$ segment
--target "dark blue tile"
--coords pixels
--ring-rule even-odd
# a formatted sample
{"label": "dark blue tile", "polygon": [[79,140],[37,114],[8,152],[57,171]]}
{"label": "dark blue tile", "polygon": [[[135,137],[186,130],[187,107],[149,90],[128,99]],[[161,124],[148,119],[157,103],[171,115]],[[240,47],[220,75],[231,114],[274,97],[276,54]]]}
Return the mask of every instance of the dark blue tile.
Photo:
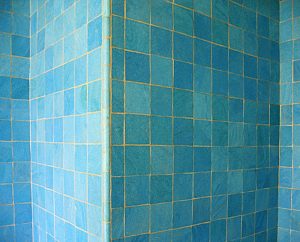
{"label": "dark blue tile", "polygon": [[174,200],[182,200],[191,199],[192,197],[192,175],[190,174],[175,174],[174,179]]}
{"label": "dark blue tile", "polygon": [[197,64],[206,66],[210,66],[211,62],[211,44],[205,41],[200,40],[198,39],[194,39],[194,63]]}
{"label": "dark blue tile", "polygon": [[213,45],[212,50],[212,67],[219,70],[228,71],[228,50],[227,48],[215,45]]}
{"label": "dark blue tile", "polygon": [[150,200],[151,204],[155,203],[170,202],[172,201],[172,176],[170,175],[163,175],[159,176],[151,176],[151,183]]}
{"label": "dark blue tile", "polygon": [[25,57],[29,57],[30,49],[29,38],[13,35],[12,38],[12,55]]}
{"label": "dark blue tile", "polygon": [[125,123],[126,127],[126,143],[129,144],[149,144],[149,117],[145,116],[133,115],[126,115],[126,119]]}
{"label": "dark blue tile", "polygon": [[200,198],[202,199],[197,199],[193,201],[193,223],[196,224],[206,222],[210,220],[210,199],[208,198]]}
{"label": "dark blue tile", "polygon": [[139,205],[144,204],[148,204],[149,202],[149,176],[135,176],[131,177],[127,177],[125,180],[126,203],[127,206]]}
{"label": "dark blue tile", "polygon": [[180,60],[188,62],[192,62],[193,58],[193,39],[190,37],[183,35],[175,33],[174,34],[174,58]]}
{"label": "dark blue tile", "polygon": [[201,14],[195,13],[194,18],[194,32],[195,36],[206,40],[211,40],[211,34],[212,36],[211,29],[211,18]]}
{"label": "dark blue tile", "polygon": [[193,65],[185,63],[186,62],[176,61],[174,63],[174,87],[192,90],[193,88]]}
{"label": "dark blue tile", "polygon": [[192,145],[193,143],[193,121],[188,119],[179,118],[175,118],[174,121],[174,144],[177,145]]}
{"label": "dark blue tile", "polygon": [[156,54],[161,56],[170,57],[172,56],[172,34],[171,32],[160,28],[152,27],[151,30],[151,52],[152,54]]}
{"label": "dark blue tile", "polygon": [[173,206],[173,226],[176,228],[186,226],[188,226],[192,224],[192,202],[191,200],[189,201],[175,202]]}
{"label": "dark blue tile", "polygon": [[126,23],[126,48],[132,50],[147,53],[149,52],[150,41],[149,43],[150,28],[148,25],[129,20],[127,20]]}
{"label": "dark blue tile", "polygon": [[174,92],[173,102],[174,116],[181,117],[192,117],[193,113],[193,93],[188,91],[180,90],[175,89]]}
{"label": "dark blue tile", "polygon": [[126,79],[134,81],[141,82],[149,83],[150,79],[150,74],[149,57],[146,55],[129,52],[126,52]]}
{"label": "dark blue tile", "polygon": [[166,145],[168,144],[172,144],[172,120],[171,118],[155,117],[151,117],[151,143],[154,144],[158,144],[162,145],[162,144]]}

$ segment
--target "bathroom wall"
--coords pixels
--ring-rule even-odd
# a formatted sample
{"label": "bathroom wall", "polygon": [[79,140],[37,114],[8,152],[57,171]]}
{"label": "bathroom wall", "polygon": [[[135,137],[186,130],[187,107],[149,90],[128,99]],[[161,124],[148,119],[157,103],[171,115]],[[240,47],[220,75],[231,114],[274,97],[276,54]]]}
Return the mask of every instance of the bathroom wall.
{"label": "bathroom wall", "polygon": [[112,87],[111,108],[111,142],[112,176],[111,213],[112,221],[111,236],[114,241],[210,241],[214,242],[229,241],[276,241],[277,231],[277,197],[279,142],[279,1],[229,0],[202,1],[182,0],[169,1],[159,0],[112,0]]}
{"label": "bathroom wall", "polygon": [[280,148],[279,199],[278,228],[279,226],[278,241],[300,241],[300,183],[300,162],[299,158],[300,146],[300,120],[299,122],[300,112],[299,104],[300,98],[300,60],[300,0],[286,0],[280,2],[280,57],[281,67],[280,78],[281,100],[281,119]]}
{"label": "bathroom wall", "polygon": [[104,215],[103,196],[104,198],[103,182],[102,137],[101,102],[102,96],[101,92],[103,83],[102,74],[103,70],[101,66],[103,40],[102,36],[103,24],[102,14],[104,1],[96,0],[80,0],[76,1],[68,0],[63,1],[59,0],[37,1],[31,0],[31,58],[30,85],[32,177],[33,227],[34,241],[79,241],[102,241],[104,237],[103,227]]}
{"label": "bathroom wall", "polygon": [[0,241],[4,241],[27,242],[32,241],[31,206],[31,193],[30,184],[31,180],[30,171],[30,149],[29,104],[28,98],[29,92],[29,56],[30,52],[29,45],[29,2],[24,0],[0,1]]}

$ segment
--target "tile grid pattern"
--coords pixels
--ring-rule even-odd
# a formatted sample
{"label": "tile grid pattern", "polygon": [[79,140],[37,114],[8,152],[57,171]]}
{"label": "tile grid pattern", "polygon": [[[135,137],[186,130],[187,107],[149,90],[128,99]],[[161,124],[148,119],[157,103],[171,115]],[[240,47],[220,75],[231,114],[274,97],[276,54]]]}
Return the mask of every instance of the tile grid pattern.
{"label": "tile grid pattern", "polygon": [[30,102],[32,173],[33,231],[34,241],[91,241],[102,241],[106,227],[103,223],[104,219],[105,205],[103,182],[105,178],[102,173],[106,163],[102,159],[102,124],[102,94],[103,72],[102,57],[103,5],[105,1],[95,0],[57,0],[37,1],[31,0],[31,55],[30,90]]}
{"label": "tile grid pattern", "polygon": [[28,1],[16,0],[9,0],[0,2],[0,241],[29,242],[32,237],[31,208],[30,169],[29,116],[29,103],[28,98],[29,74],[29,6]]}
{"label": "tile grid pattern", "polygon": [[173,2],[157,0],[142,2],[131,0],[124,1],[114,0],[112,4],[112,66],[111,133],[112,185],[111,211],[112,221],[111,232],[113,240],[170,241],[199,241],[230,241],[242,239],[246,241],[274,241],[277,233],[277,194],[279,115],[279,94],[278,5],[267,1],[256,2],[252,1],[207,1],[199,3],[181,0]]}
{"label": "tile grid pattern", "polygon": [[300,208],[299,204],[300,194],[300,171],[299,167],[300,129],[299,123],[300,111],[299,107],[300,87],[299,83],[300,77],[300,26],[300,0],[286,0],[280,2],[280,62],[281,66],[280,75],[280,89],[281,93],[280,98],[281,109],[280,136],[280,170],[279,175],[278,224],[278,241],[299,241],[300,237],[300,229],[299,225],[300,217]]}

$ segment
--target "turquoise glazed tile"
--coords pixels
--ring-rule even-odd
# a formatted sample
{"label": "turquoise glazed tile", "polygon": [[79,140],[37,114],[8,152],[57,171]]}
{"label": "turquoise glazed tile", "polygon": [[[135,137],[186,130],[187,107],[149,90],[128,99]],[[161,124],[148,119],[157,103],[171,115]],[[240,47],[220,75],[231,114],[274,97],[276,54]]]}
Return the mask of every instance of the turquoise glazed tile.
{"label": "turquoise glazed tile", "polygon": [[139,20],[145,22],[149,22],[150,18],[150,1],[148,0],[142,3],[142,2],[135,0],[129,0],[126,4],[126,13],[127,17],[132,19]]}
{"label": "turquoise glazed tile", "polygon": [[174,30],[180,32],[184,33],[188,35],[193,35],[193,12],[189,10],[178,6],[174,6]]}
{"label": "turquoise glazed tile", "polygon": [[149,86],[145,85],[138,84],[132,83],[128,82],[130,83],[126,83],[126,92],[125,94],[126,104],[125,108],[126,112],[133,113],[140,113],[149,114],[150,112],[150,91]]}
{"label": "turquoise glazed tile", "polygon": [[149,51],[149,33],[150,29],[148,25],[129,20],[127,20],[126,23],[126,47],[127,49],[141,52],[148,53]]}

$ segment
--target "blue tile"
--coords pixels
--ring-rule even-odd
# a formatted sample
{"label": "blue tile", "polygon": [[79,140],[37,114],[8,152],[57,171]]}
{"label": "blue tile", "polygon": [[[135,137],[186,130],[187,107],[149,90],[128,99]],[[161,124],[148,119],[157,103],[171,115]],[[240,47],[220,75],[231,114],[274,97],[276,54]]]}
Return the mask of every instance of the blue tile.
{"label": "blue tile", "polygon": [[211,103],[211,96],[199,93],[194,93],[193,103],[194,105],[194,112],[193,110],[194,116],[195,118],[206,119],[211,119],[212,108]]}
{"label": "blue tile", "polygon": [[188,62],[192,62],[193,58],[193,39],[190,37],[183,35],[175,33],[174,36],[174,58],[180,60]]}
{"label": "blue tile", "polygon": [[212,3],[212,16],[221,20],[227,22],[228,18],[228,1],[226,0],[213,0]]}
{"label": "blue tile", "polygon": [[229,5],[229,22],[233,25],[243,28],[244,26],[243,15],[244,17],[244,12],[242,7],[236,4],[230,2]]}
{"label": "blue tile", "polygon": [[8,225],[12,225],[14,222],[14,214],[13,207],[10,205],[6,206],[2,206],[0,212],[1,216],[0,217],[0,225],[3,226]]}
{"label": "blue tile", "polygon": [[211,190],[211,173],[209,172],[205,172],[207,173],[201,172],[203,173],[196,173],[194,176],[194,196],[197,197],[203,197],[210,196]]}
{"label": "blue tile", "polygon": [[210,224],[209,223],[205,223],[203,224],[197,225],[192,227],[193,238],[193,242],[195,242],[201,240],[204,242],[208,242],[210,237],[210,231],[209,233],[210,228]]}
{"label": "blue tile", "polygon": [[193,89],[193,66],[184,62],[176,61],[175,60],[174,67],[174,86],[178,88],[187,89]]}
{"label": "blue tile", "polygon": [[188,91],[180,90],[174,90],[174,98],[173,96],[174,101],[173,102],[174,116],[181,117],[192,117],[193,113],[193,93]]}
{"label": "blue tile", "polygon": [[174,153],[174,169],[175,173],[193,172],[193,150],[191,147],[183,146],[175,146]]}
{"label": "blue tile", "polygon": [[165,204],[152,205],[151,208],[151,231],[154,232],[170,229],[172,226],[172,207],[171,203],[167,203]]}
{"label": "blue tile", "polygon": [[168,174],[172,173],[173,169],[173,150],[171,147],[165,146],[153,146],[151,150],[151,173],[154,174]]}
{"label": "blue tile", "polygon": [[207,121],[202,121],[198,120],[200,121],[195,121],[194,126],[194,144],[197,145],[206,145],[210,146],[211,145],[212,137],[212,131],[211,126],[212,126],[211,122]]}
{"label": "blue tile", "polygon": [[149,117],[145,116],[131,115],[126,115],[126,119],[125,123],[126,127],[126,143],[129,144],[148,144],[149,142]]}
{"label": "blue tile", "polygon": [[125,56],[126,62],[126,68],[125,66],[126,72],[126,79],[129,80],[140,82],[149,83],[150,75],[149,61],[149,57],[145,55],[136,53],[126,52],[126,58]]}
{"label": "blue tile", "polygon": [[244,92],[245,98],[251,100],[256,101],[257,95],[257,81],[255,79],[245,78],[244,81]]}
{"label": "blue tile", "polygon": [[0,159],[0,162],[12,162],[12,144],[8,142],[0,142],[0,151],[2,155]]}
{"label": "blue tile", "polygon": [[213,120],[220,120],[227,121],[228,119],[228,98],[221,96],[215,96],[217,95],[213,96],[212,105],[212,116]]}
{"label": "blue tile", "polygon": [[300,80],[300,61],[294,61],[294,81]]}
{"label": "blue tile", "polygon": [[161,56],[170,57],[172,56],[172,34],[170,31],[159,28],[153,27],[151,29],[151,52],[152,54],[156,54]]}
{"label": "blue tile", "polygon": [[228,93],[228,74],[227,72],[223,72],[215,70],[213,72],[213,90],[212,90],[214,94],[226,95],[227,97]]}
{"label": "blue tile", "polygon": [[126,92],[125,96],[126,100],[126,106],[125,108],[126,112],[133,113],[140,113],[149,114],[150,112],[150,90],[149,86],[145,85],[137,84],[128,82],[127,84],[126,82]]}
{"label": "blue tile", "polygon": [[0,99],[0,112],[1,110],[0,117],[1,119],[10,120],[11,118],[11,101],[7,99]]}
{"label": "blue tile", "polygon": [[228,49],[224,47],[213,45],[212,50],[212,67],[219,70],[227,71],[228,69]]}
{"label": "blue tile", "polygon": [[193,223],[196,224],[206,222],[210,220],[210,199],[208,198],[200,198],[202,199],[197,199],[193,201]]}
{"label": "blue tile", "polygon": [[172,144],[172,120],[171,118],[153,117],[151,119],[151,143],[154,144]]}
{"label": "blue tile", "polygon": [[149,51],[149,44],[150,46],[149,39],[149,34],[150,29],[148,25],[143,24],[133,21],[127,20],[126,23],[126,47],[127,49],[141,52],[148,53]]}
{"label": "blue tile", "polygon": [[244,55],[244,75],[249,77],[256,78],[257,76],[257,59],[254,57],[248,55]]}
{"label": "blue tile", "polygon": [[175,120],[174,118],[174,144],[177,145],[190,145],[194,142],[192,140],[193,134],[193,124],[192,120],[180,118],[176,118]]}
{"label": "blue tile", "polygon": [[211,18],[201,14],[195,13],[194,16],[194,32],[195,36],[206,40],[211,40],[211,34],[212,36],[211,29]]}
{"label": "blue tile", "polygon": [[99,17],[95,19],[88,24],[88,50],[91,50],[100,46],[101,46],[102,42],[102,17]]}
{"label": "blue tile", "polygon": [[5,32],[10,33],[12,29],[12,15],[10,13],[2,12],[0,15],[1,24],[0,25],[0,30],[1,32]]}
{"label": "blue tile", "polygon": [[16,204],[15,207],[15,219],[16,224],[26,223],[31,222],[32,216],[31,204]]}
{"label": "blue tile", "polygon": [[211,170],[214,171],[226,171],[228,166],[228,151],[227,147],[212,147],[211,152],[211,157],[212,155],[211,162]]}
{"label": "blue tile", "polygon": [[125,215],[125,233],[128,237],[128,235],[132,235],[144,233],[148,231],[149,227],[149,206],[140,206],[136,207],[126,208]]}
{"label": "blue tile", "polygon": [[226,241],[226,220],[216,220],[218,221],[213,221],[211,224],[211,228],[210,233],[211,237],[211,241],[214,242],[222,241]]}
{"label": "blue tile", "polygon": [[189,10],[178,6],[174,6],[174,27],[175,31],[176,31],[184,33],[188,35],[193,35],[193,12]]}
{"label": "blue tile", "polygon": [[210,93],[211,91],[211,70],[208,68],[196,65],[194,67],[194,90],[197,91],[206,93]]}
{"label": "blue tile", "polygon": [[172,29],[173,25],[172,10],[172,5],[171,3],[158,0],[155,0],[151,1],[151,22],[156,25],[168,28],[168,29]]}
{"label": "blue tile", "polygon": [[194,60],[195,64],[203,65],[206,66],[210,66],[211,62],[211,44],[205,41],[199,40],[200,39],[195,39],[194,42]]}
{"label": "blue tile", "polygon": [[11,97],[10,96],[10,78],[8,77],[0,76],[0,97],[7,98]]}
{"label": "blue tile", "polygon": [[230,47],[237,50],[244,50],[244,46],[243,31],[240,29],[233,26],[229,26],[229,32],[230,34],[229,39]]}
{"label": "blue tile", "polygon": [[13,195],[12,190],[12,185],[0,185],[0,191],[2,195],[3,193],[3,195],[0,199],[0,203],[3,204],[12,204]]}
{"label": "blue tile", "polygon": [[222,22],[215,19],[213,19],[212,26],[212,38],[213,42],[223,45],[227,46],[228,44],[228,25]]}
{"label": "blue tile", "polygon": [[4,34],[0,34],[0,40],[2,44],[0,48],[0,54],[9,55],[11,54],[11,36],[9,35]]}
{"label": "blue tile", "polygon": [[173,206],[173,224],[174,228],[182,227],[184,226],[188,226],[192,224],[192,202],[190,199],[189,201],[175,202]]}
{"label": "blue tile", "polygon": [[12,81],[12,98],[17,99],[28,99],[29,95],[29,81],[25,79],[15,78],[13,78]]}
{"label": "blue tile", "polygon": [[242,122],[243,120],[243,116],[244,112],[243,107],[243,100],[239,99],[229,99],[229,120],[235,122]]}
{"label": "blue tile", "polygon": [[95,205],[99,206],[101,204],[102,200],[102,194],[96,191],[101,187],[101,177],[99,176],[95,176],[89,175],[88,178],[88,202]]}
{"label": "blue tile", "polygon": [[165,86],[170,86],[172,85],[172,81],[173,69],[172,71],[173,65],[172,60],[157,56],[153,55],[151,59],[151,81],[153,84],[157,84]]}
{"label": "blue tile", "polygon": [[212,175],[212,194],[215,195],[219,195],[226,194],[227,192],[227,178],[228,174],[225,172],[214,172]]}
{"label": "blue tile", "polygon": [[24,122],[18,121],[16,122],[12,122],[12,137],[14,140],[25,141],[29,141],[30,137],[29,131],[30,123],[28,122]]}
{"label": "blue tile", "polygon": [[199,0],[201,1],[195,1],[194,3],[194,7],[195,11],[197,11],[204,14],[209,15],[211,14],[211,2],[208,2],[204,0]]}
{"label": "blue tile", "polygon": [[126,2],[126,13],[128,18],[133,18],[131,19],[139,20],[145,22],[149,22],[150,18],[150,1],[148,0],[145,2],[141,3],[140,1],[136,0],[128,0],[130,1]]}
{"label": "blue tile", "polygon": [[136,176],[134,177],[127,177],[125,180],[126,203],[127,206],[131,206],[143,204],[148,204],[149,202],[149,177],[147,176]]}
{"label": "blue tile", "polygon": [[148,147],[140,146],[141,147],[129,146],[127,148],[126,146],[125,163],[126,171],[126,175],[145,175],[150,173],[150,152]]}
{"label": "blue tile", "polygon": [[151,113],[153,114],[167,116],[171,116],[172,114],[172,90],[168,88],[158,87],[153,86],[151,89]]}
{"label": "blue tile", "polygon": [[234,73],[242,75],[243,73],[243,57],[242,53],[235,51],[230,50],[229,53],[229,71]]}
{"label": "blue tile", "polygon": [[197,172],[210,171],[211,169],[211,149],[209,148],[204,148],[200,147],[202,148],[194,148],[194,171]]}
{"label": "blue tile", "polygon": [[241,194],[236,194],[228,196],[228,216],[230,217],[240,215],[242,210],[242,198]]}
{"label": "blue tile", "polygon": [[192,195],[192,175],[188,174],[175,174],[174,179],[174,200],[182,200],[191,199]]}
{"label": "blue tile", "polygon": [[228,221],[228,233],[227,237],[229,241],[230,240],[240,239],[241,235],[241,217],[236,217],[238,218],[233,218]]}
{"label": "blue tile", "polygon": [[227,216],[227,196],[214,196],[213,198],[212,196],[211,214],[212,220],[214,220],[224,218]]}
{"label": "blue tile", "polygon": [[150,196],[150,200],[151,204],[158,203],[167,202],[171,202],[172,200],[172,176],[168,175],[163,175],[159,176],[151,176],[151,180],[150,187],[151,185]]}

